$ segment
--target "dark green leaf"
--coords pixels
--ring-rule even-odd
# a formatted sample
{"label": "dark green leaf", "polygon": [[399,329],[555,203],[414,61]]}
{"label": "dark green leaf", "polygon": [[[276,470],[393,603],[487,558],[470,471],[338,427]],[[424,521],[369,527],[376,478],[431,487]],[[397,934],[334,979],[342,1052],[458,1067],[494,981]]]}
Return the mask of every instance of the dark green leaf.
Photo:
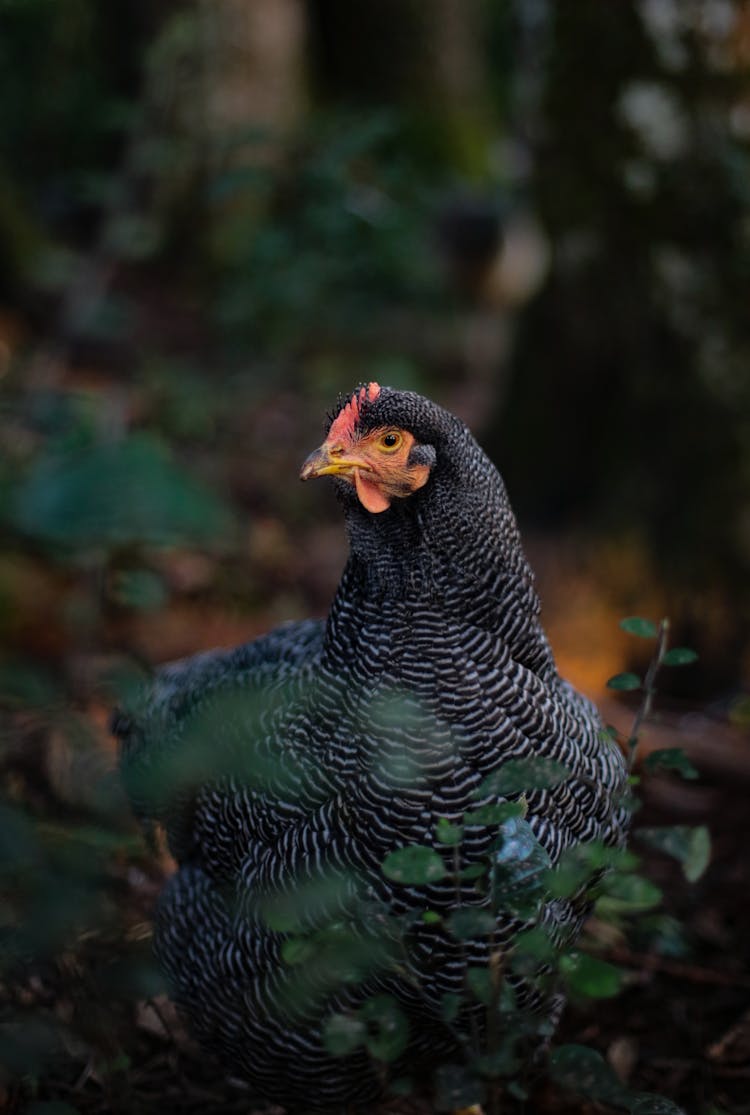
{"label": "dark green leaf", "polygon": [[15,708],[45,708],[62,700],[62,692],[59,681],[47,670],[30,660],[20,659],[9,659],[0,664],[0,699],[4,705],[9,705]]}
{"label": "dark green leaf", "polygon": [[689,956],[691,949],[686,939],[685,930],[678,919],[662,913],[656,913],[639,919],[634,926],[634,933],[641,950],[657,953],[662,956],[684,958]]}
{"label": "dark green leaf", "polygon": [[549,1064],[551,1077],[559,1085],[572,1092],[600,1102],[622,1103],[627,1097],[627,1093],[614,1071],[604,1060],[598,1052],[585,1046],[572,1044],[559,1047],[552,1053]]}
{"label": "dark green leaf", "polygon": [[450,1112],[482,1103],[485,1093],[481,1081],[465,1066],[457,1064],[445,1064],[438,1067],[435,1073],[435,1105],[437,1110]]}
{"label": "dark green leaf", "polygon": [[500,1000],[499,1006],[502,1013],[515,1016],[518,1010],[518,1002],[516,992],[512,985],[507,980],[503,980],[501,987]]}
{"label": "dark green leaf", "polygon": [[524,801],[512,801],[487,804],[464,814],[465,825],[492,826],[501,824],[510,817],[525,815],[526,807]]}
{"label": "dark green leaf", "polygon": [[560,971],[569,990],[576,994],[592,998],[607,998],[618,994],[622,984],[622,970],[607,962],[577,951],[573,951],[562,956],[560,962]]}
{"label": "dark green leaf", "polygon": [[543,963],[547,963],[553,960],[557,954],[555,947],[546,932],[539,925],[519,933],[513,940],[513,956],[522,955]]}
{"label": "dark green leaf", "polygon": [[445,818],[440,818],[435,828],[436,837],[439,842],[447,846],[452,846],[460,843],[463,835],[463,828],[450,822]]}
{"label": "dark green leaf", "polygon": [[482,1076],[492,1079],[517,1073],[520,1067],[519,1059],[515,1053],[512,1042],[507,1042],[505,1047],[477,1057],[474,1063],[477,1070]]}
{"label": "dark green leaf", "polygon": [[510,1095],[519,1100],[524,1101],[528,1099],[529,1093],[526,1087],[517,1080],[510,1080],[505,1085],[506,1090]]}
{"label": "dark green leaf", "polygon": [[510,865],[518,862],[538,859],[544,861],[544,866],[550,866],[550,858],[538,840],[531,825],[522,818],[515,817],[503,823],[501,830],[502,840],[494,856],[495,863],[503,865]]}
{"label": "dark green leaf", "polygon": [[291,937],[284,941],[282,948],[282,957],[285,962],[290,965],[300,964],[305,962],[315,955],[316,950],[316,946],[314,942],[307,938]]}
{"label": "dark green leaf", "polygon": [[663,897],[660,889],[646,878],[633,874],[611,873],[602,882],[603,895],[597,902],[597,912],[613,914],[642,912],[650,909],[659,904]]}
{"label": "dark green leaf", "polygon": [[391,852],[383,861],[382,870],[386,877],[396,882],[411,885],[423,885],[437,881],[445,877],[446,870],[441,858],[433,849],[426,846],[410,845]]}
{"label": "dark green leaf", "polygon": [[690,648],[684,647],[676,647],[667,651],[661,660],[663,665],[672,666],[688,665],[698,660],[698,654]]}
{"label": "dark green leaf", "polygon": [[389,1082],[387,1089],[387,1094],[391,1096],[410,1096],[414,1090],[414,1083],[412,1079],[408,1077],[399,1077]]}
{"label": "dark green leaf", "polygon": [[461,1004],[461,997],[454,993],[445,993],[441,998],[441,1016],[445,1022],[451,1022],[455,1020],[459,1012]]}
{"label": "dark green leaf", "polygon": [[486,874],[489,869],[489,864],[485,863],[479,863],[477,864],[472,864],[461,870],[460,874],[460,878],[468,881],[479,878]]}
{"label": "dark green leaf", "polygon": [[469,967],[466,973],[467,985],[478,1001],[487,1005],[491,1002],[494,994],[493,980],[489,967]]}
{"label": "dark green leaf", "polygon": [[524,887],[538,884],[542,874],[550,868],[551,862],[549,855],[536,837],[531,825],[522,818],[514,817],[506,821],[501,827],[501,843],[494,855],[495,868],[494,877],[497,892],[512,892]]}
{"label": "dark green leaf", "polygon": [[619,626],[628,633],[644,638],[654,638],[657,634],[657,626],[650,620],[640,617],[626,617],[621,620]]}
{"label": "dark green leaf", "polygon": [[105,1062],[102,1067],[107,1073],[127,1071],[131,1066],[131,1059],[125,1052],[121,1052],[110,1060]]}
{"label": "dark green leaf", "polygon": [[640,1093],[632,1098],[629,1108],[630,1115],[685,1115],[685,1111],[670,1100],[657,1095]]}
{"label": "dark green leaf", "polygon": [[688,780],[698,779],[699,774],[682,749],[678,748],[670,748],[668,749],[658,749],[651,752],[644,761],[644,769],[654,771],[663,769],[675,771]]}
{"label": "dark green leaf", "polygon": [[163,607],[167,600],[168,596],[164,582],[159,575],[149,570],[122,570],[114,576],[111,594],[114,601],[120,605],[142,611],[155,611]]}
{"label": "dark green leaf", "polygon": [[421,914],[421,919],[424,924],[439,924],[442,920],[441,915],[435,911],[431,910],[426,910]]}
{"label": "dark green leaf", "polygon": [[381,995],[368,1000],[359,1011],[359,1016],[366,1024],[366,1035],[364,1043],[371,1056],[377,1060],[387,1062],[395,1060],[404,1050],[408,1044],[409,1028],[407,1018],[394,999],[389,996]]}
{"label": "dark green leaf", "polygon": [[269,929],[286,933],[295,933],[306,930],[312,922],[324,923],[340,911],[341,907],[352,901],[355,892],[353,880],[345,875],[332,873],[297,882],[296,886],[288,891],[284,890],[264,896],[259,905],[261,917]]}
{"label": "dark green leaf", "polygon": [[608,688],[619,691],[630,691],[639,689],[642,683],[640,678],[636,675],[632,673],[620,673],[610,678],[606,684]]}
{"label": "dark green leaf", "polygon": [[642,828],[636,830],[638,838],[643,840],[651,846],[677,859],[681,864],[686,878],[691,882],[696,882],[704,872],[710,861],[711,845],[710,834],[706,826],[668,826],[670,827]]}
{"label": "dark green leaf", "polygon": [[446,926],[453,937],[460,940],[469,939],[473,937],[486,935],[492,933],[496,927],[495,917],[487,910],[468,906],[454,910],[446,920]]}
{"label": "dark green leaf", "polygon": [[533,790],[550,788],[568,780],[572,774],[563,764],[551,759],[533,757],[508,760],[497,770],[488,775],[473,793],[473,797],[504,796]]}
{"label": "dark green leaf", "polygon": [[341,1013],[337,1013],[330,1016],[325,1023],[323,1031],[323,1043],[326,1050],[335,1056],[344,1056],[351,1053],[364,1043],[366,1032],[366,1025],[357,1015],[349,1015]]}
{"label": "dark green leaf", "polygon": [[692,836],[689,841],[689,847],[688,854],[683,861],[683,871],[687,880],[692,883],[697,881],[703,874],[709,865],[711,853],[711,840],[709,831],[706,826],[697,826],[693,831]]}
{"label": "dark green leaf", "polygon": [[48,542],[74,547],[93,546],[115,547],[133,544],[168,544],[185,540],[212,542],[226,534],[230,525],[229,513],[218,499],[186,475],[184,468],[176,464],[158,440],[141,433],[123,441],[106,443],[39,459],[16,492],[12,512],[14,523],[20,531]]}
{"label": "dark green leaf", "polygon": [[621,872],[634,870],[640,864],[637,856],[625,849],[607,846],[600,841],[594,841],[587,844],[574,845],[563,853],[554,869],[545,873],[544,879],[545,885],[553,897],[569,897],[585,886],[594,874],[602,868],[614,868]]}
{"label": "dark green leaf", "polygon": [[[575,894],[588,883],[592,875],[591,866],[586,862],[576,858],[572,854],[563,858],[555,867],[544,874],[544,885],[552,898],[568,898]],[[568,851],[574,853],[574,848]]]}

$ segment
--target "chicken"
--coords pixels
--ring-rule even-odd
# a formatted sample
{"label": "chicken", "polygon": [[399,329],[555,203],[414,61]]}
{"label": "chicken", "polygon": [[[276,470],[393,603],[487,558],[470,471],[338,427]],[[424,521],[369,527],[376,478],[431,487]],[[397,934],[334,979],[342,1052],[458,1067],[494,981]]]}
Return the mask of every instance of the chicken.
{"label": "chicken", "polygon": [[[346,522],[351,551],[327,620],[292,623],[233,651],[214,651],[162,668],[135,706],[117,717],[124,777],[137,813],[164,825],[179,869],[166,885],[155,915],[155,948],[175,998],[198,1038],[263,1097],[286,1106],[322,1107],[371,1099],[382,1085],[363,1048],[338,1058],[326,1051],[322,1033],[330,1014],[350,1012],[376,995],[391,995],[411,1025],[403,1062],[430,1061],[456,1046],[442,1019],[446,995],[462,993],[467,965],[480,968],[520,930],[522,915],[495,909],[474,879],[457,879],[452,869],[485,863],[497,844],[497,824],[466,823],[459,846],[438,841],[440,826],[463,823],[466,811],[504,799],[487,788],[486,778],[509,761],[537,757],[565,765],[570,777],[524,795],[525,822],[552,864],[567,848],[595,840],[614,846],[622,842],[627,815],[621,804],[626,777],[623,757],[603,732],[595,707],[559,677],[539,619],[539,603],[501,477],[465,426],[450,413],[417,394],[369,383],[340,404],[323,443],[304,463],[300,478],[333,477]],[[434,848],[446,869],[417,884],[383,872],[383,861],[398,848]],[[574,938],[587,904],[580,898],[548,900],[541,919],[556,941]],[[444,921],[458,905],[492,912],[494,930],[457,941]],[[394,920],[407,927],[397,960],[392,956]]]}

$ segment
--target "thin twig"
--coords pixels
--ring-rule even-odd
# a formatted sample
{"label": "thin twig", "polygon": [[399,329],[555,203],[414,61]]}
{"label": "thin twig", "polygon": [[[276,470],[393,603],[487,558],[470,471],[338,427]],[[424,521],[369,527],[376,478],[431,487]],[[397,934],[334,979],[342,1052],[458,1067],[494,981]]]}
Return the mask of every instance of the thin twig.
{"label": "thin twig", "polygon": [[[453,855],[454,885],[457,911],[462,908],[462,898],[460,872],[461,868],[460,851],[460,841],[453,844]],[[478,1024],[475,1011],[469,1008],[469,1022],[475,1055],[479,1056],[481,1052],[481,1042]],[[465,996],[468,1002],[470,996],[470,991],[468,981],[468,952],[465,940],[461,937],[460,944],[460,949],[463,965],[463,984]]]}
{"label": "thin twig", "polygon": [[666,652],[670,622],[668,618],[664,618],[660,623],[655,650],[648,667],[643,684],[643,698],[635,716],[632,729],[627,742],[628,751],[627,762],[628,773],[632,773],[635,762],[640,733],[644,724],[650,715],[656,693],[655,682],[656,677]]}
{"label": "thin twig", "polygon": [[654,953],[642,953],[634,952],[622,946],[616,946],[605,951],[602,955],[613,962],[642,970],[660,973],[689,982],[719,986],[750,988],[750,978],[739,973],[718,971],[669,959]]}

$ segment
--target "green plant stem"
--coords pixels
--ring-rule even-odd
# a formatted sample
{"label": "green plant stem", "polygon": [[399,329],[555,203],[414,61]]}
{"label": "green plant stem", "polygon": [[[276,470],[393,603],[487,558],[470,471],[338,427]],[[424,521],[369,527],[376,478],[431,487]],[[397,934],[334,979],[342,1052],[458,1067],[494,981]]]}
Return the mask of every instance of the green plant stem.
{"label": "green plant stem", "polygon": [[627,741],[628,754],[627,759],[627,765],[628,773],[632,773],[635,763],[640,734],[643,726],[651,712],[656,691],[655,682],[657,675],[667,649],[670,622],[668,618],[664,618],[660,621],[655,650],[648,667],[643,684],[643,698],[635,716],[630,735]]}
{"label": "green plant stem", "polygon": [[[498,1018],[502,985],[504,977],[504,957],[497,947],[496,934],[494,930],[490,936],[490,973],[492,981],[492,995],[487,1010],[487,1047],[489,1053],[495,1053],[499,1047]],[[500,1115],[500,1100],[497,1078],[489,1081],[489,1115]]]}
{"label": "green plant stem", "polygon": [[[453,847],[454,886],[456,901],[456,910],[461,909],[462,905],[460,870],[461,870],[460,843],[455,843]],[[469,1009],[469,1023],[475,1056],[481,1053],[481,1044],[478,1024],[474,1011]],[[464,940],[460,940],[460,949],[463,965],[463,980],[464,996],[468,1002],[470,995],[468,983],[468,951]]]}

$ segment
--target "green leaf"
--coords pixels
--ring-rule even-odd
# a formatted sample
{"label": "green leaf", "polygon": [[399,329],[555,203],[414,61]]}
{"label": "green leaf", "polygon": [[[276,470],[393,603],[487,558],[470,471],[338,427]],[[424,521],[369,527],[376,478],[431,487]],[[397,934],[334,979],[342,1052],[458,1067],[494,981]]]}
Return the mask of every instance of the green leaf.
{"label": "green leaf", "polygon": [[513,940],[513,956],[524,956],[543,963],[553,961],[558,952],[546,932],[539,925],[519,933]]}
{"label": "green leaf", "polygon": [[654,771],[662,769],[675,771],[687,780],[693,780],[699,778],[699,773],[681,748],[655,749],[644,760],[644,769]]}
{"label": "green leaf", "polygon": [[670,1100],[660,1096],[646,1093],[640,1093],[632,1097],[629,1109],[631,1115],[685,1115],[685,1111]]}
{"label": "green leaf", "polygon": [[433,849],[426,846],[410,845],[396,850],[388,854],[382,864],[382,870],[386,877],[396,882],[409,885],[423,885],[437,881],[445,877],[446,870],[441,858]]}
{"label": "green leaf", "polygon": [[486,909],[466,906],[453,911],[446,920],[446,926],[453,937],[460,940],[464,940],[479,936],[489,935],[496,929],[496,921],[494,915]]}
{"label": "green leaf", "polygon": [[622,1103],[627,1097],[627,1093],[614,1071],[595,1050],[582,1045],[570,1044],[559,1047],[552,1052],[549,1063],[550,1074],[553,1080],[562,1087],[573,1092],[591,1099],[607,1103]]}
{"label": "green leaf", "polygon": [[614,914],[642,912],[651,909],[659,904],[663,897],[662,890],[646,878],[634,874],[612,873],[603,879],[602,886],[604,893],[597,903],[597,911]]}
{"label": "green leaf", "polygon": [[442,920],[442,916],[434,910],[426,910],[421,914],[421,919],[424,924],[439,924]]}
{"label": "green leaf", "polygon": [[389,1082],[387,1088],[387,1095],[392,1096],[410,1096],[414,1091],[414,1081],[409,1077],[398,1077]]}
{"label": "green leaf", "polygon": [[137,434],[127,439],[48,455],[38,460],[16,492],[10,515],[19,531],[46,542],[71,547],[115,547],[145,543],[159,545],[185,541],[211,542],[227,534],[231,520],[226,507],[199,483],[190,479],[183,466],[176,464],[162,444],[149,435]]}
{"label": "green leaf", "polygon": [[511,817],[524,815],[527,807],[523,801],[511,801],[487,804],[464,814],[465,825],[490,826],[499,825]]}
{"label": "green leaf", "polygon": [[601,868],[614,868],[619,872],[635,870],[639,864],[638,857],[628,850],[609,846],[600,841],[593,841],[586,844],[574,845],[563,853],[554,869],[546,873],[544,879],[545,885],[553,897],[569,897],[587,884],[590,878]]}
{"label": "green leaf", "polygon": [[571,951],[560,958],[560,971],[568,988],[573,993],[591,998],[609,998],[619,993],[621,987],[623,974],[622,970],[607,962],[577,951]]}
{"label": "green leaf", "polygon": [[622,619],[619,625],[621,629],[628,633],[643,638],[655,638],[658,632],[657,626],[650,620],[640,617],[633,616]]}
{"label": "green leaf", "polygon": [[325,1023],[323,1031],[323,1043],[326,1050],[334,1056],[345,1056],[351,1053],[364,1043],[366,1035],[366,1025],[357,1015],[349,1015],[341,1013],[337,1013],[330,1016]]}
{"label": "green leaf", "polygon": [[491,973],[488,967],[471,967],[467,969],[466,975],[467,985],[478,1001],[486,1005],[490,1004],[494,995],[494,987]]}
{"label": "green leaf", "polygon": [[345,875],[332,873],[297,882],[289,891],[273,892],[262,898],[259,904],[260,915],[269,929],[285,933],[295,933],[308,928],[311,922],[325,923],[353,898],[353,880]]}
{"label": "green leaf", "polygon": [[688,855],[683,861],[683,871],[687,880],[692,883],[697,881],[703,874],[709,865],[711,853],[711,843],[710,832],[706,826],[697,826],[693,831],[689,843]]}
{"label": "green leaf", "polygon": [[461,998],[458,994],[452,993],[444,993],[441,998],[441,1017],[446,1022],[451,1022],[455,1020],[458,1015],[461,1004]]}
{"label": "green leaf", "polygon": [[519,1100],[524,1101],[528,1099],[529,1093],[526,1087],[517,1080],[510,1080],[505,1085],[507,1091],[510,1095]]}
{"label": "green leaf", "polygon": [[435,828],[436,837],[439,842],[447,846],[453,846],[460,843],[463,835],[463,828],[450,822],[445,818],[440,818]]}
{"label": "green leaf", "polygon": [[282,957],[285,962],[290,965],[300,964],[305,962],[315,955],[316,949],[316,944],[308,938],[292,937],[284,941],[281,951]]}
{"label": "green leaf", "polygon": [[30,659],[12,658],[0,663],[0,698],[3,704],[18,708],[44,708],[57,703],[63,703],[63,695],[59,682],[50,671],[40,667]]}
{"label": "green leaf", "polygon": [[395,1060],[405,1049],[408,1043],[409,1027],[407,1018],[394,999],[389,996],[381,995],[368,1000],[359,1011],[359,1016],[366,1024],[366,1035],[364,1043],[371,1056],[379,1061],[389,1062]]}
{"label": "green leaf", "polygon": [[478,863],[467,866],[460,871],[460,879],[470,881],[479,878],[486,874],[489,869],[489,864],[485,863]]}
{"label": "green leaf", "polygon": [[679,666],[686,665],[696,662],[699,654],[690,648],[684,647],[675,647],[666,652],[661,661],[662,665],[673,666]]}
{"label": "green leaf", "polygon": [[710,861],[711,846],[710,833],[706,826],[670,826],[654,828],[641,828],[636,830],[636,835],[651,846],[675,858],[681,863],[684,875],[689,882],[696,882],[705,871]]}
{"label": "green leaf", "polygon": [[551,759],[532,757],[533,758],[511,759],[487,776],[473,793],[473,796],[479,798],[491,795],[496,796],[505,796],[531,790],[550,788],[568,780],[571,776],[569,769],[561,763]]}
{"label": "green leaf", "polygon": [[690,955],[691,949],[686,939],[685,931],[681,923],[678,919],[662,913],[657,913],[638,919],[634,929],[638,944],[643,951],[653,952],[661,956],[680,958],[685,958]]}
{"label": "green leaf", "polygon": [[588,863],[574,859],[571,855],[566,861],[561,860],[553,869],[547,871],[544,876],[544,885],[552,898],[568,898],[575,894],[588,883],[592,875],[592,870]]}
{"label": "green leaf", "polygon": [[438,1111],[450,1112],[482,1103],[485,1095],[485,1090],[480,1080],[465,1066],[457,1064],[445,1064],[438,1067],[435,1073],[435,1106]]}
{"label": "green leaf", "polygon": [[494,854],[496,884],[505,889],[527,885],[551,867],[551,858],[537,838],[531,825],[522,818],[515,817],[508,820],[501,826],[501,844]]}
{"label": "green leaf", "polygon": [[519,1010],[518,999],[515,988],[505,979],[501,985],[500,1002],[499,1004],[501,1013],[516,1016]]}
{"label": "green leaf", "polygon": [[640,678],[636,675],[632,673],[620,673],[610,678],[606,683],[608,688],[619,691],[631,691],[639,689],[642,683]]}
{"label": "green leaf", "polygon": [[517,1073],[520,1067],[520,1062],[513,1049],[513,1043],[507,1042],[505,1047],[479,1056],[474,1062],[477,1072],[486,1077],[492,1079]]}
{"label": "green leaf", "polygon": [[110,1060],[105,1062],[102,1067],[106,1073],[120,1072],[127,1071],[131,1066],[131,1059],[125,1052],[121,1052]]}
{"label": "green leaf", "polygon": [[142,611],[156,611],[163,607],[169,596],[163,580],[158,574],[146,569],[139,570],[122,570],[114,575],[111,594],[114,601],[123,606]]}

